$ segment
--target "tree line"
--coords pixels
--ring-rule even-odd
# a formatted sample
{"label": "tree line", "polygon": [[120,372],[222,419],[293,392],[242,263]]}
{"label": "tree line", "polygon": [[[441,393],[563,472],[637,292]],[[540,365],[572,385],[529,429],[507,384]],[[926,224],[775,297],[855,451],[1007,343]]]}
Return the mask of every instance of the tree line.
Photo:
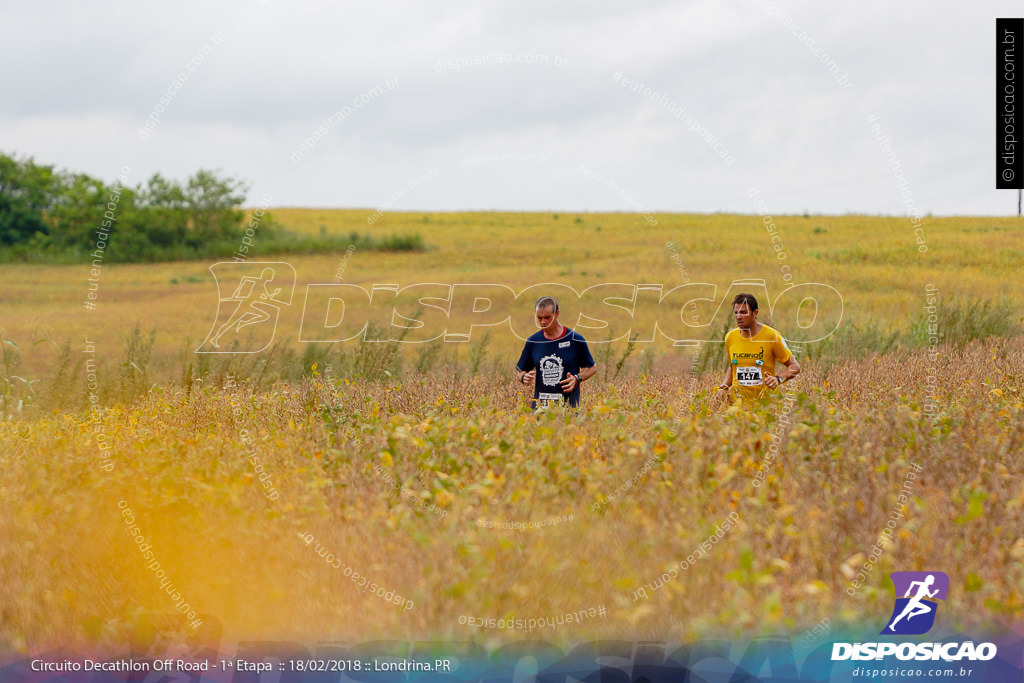
{"label": "tree line", "polygon": [[343,249],[352,243],[361,249],[391,249],[418,250],[426,248],[418,235],[378,239],[362,235],[306,237],[287,232],[266,210],[247,224],[242,206],[248,189],[244,181],[202,169],[181,183],[157,173],[143,183],[131,184],[131,169],[124,168],[112,184],[85,174],[55,169],[52,165],[37,164],[32,158],[20,158],[0,153],[0,261],[22,260],[40,262],[79,262],[100,248],[106,261],[139,262],[231,257],[238,249],[245,230],[258,220],[260,254]]}

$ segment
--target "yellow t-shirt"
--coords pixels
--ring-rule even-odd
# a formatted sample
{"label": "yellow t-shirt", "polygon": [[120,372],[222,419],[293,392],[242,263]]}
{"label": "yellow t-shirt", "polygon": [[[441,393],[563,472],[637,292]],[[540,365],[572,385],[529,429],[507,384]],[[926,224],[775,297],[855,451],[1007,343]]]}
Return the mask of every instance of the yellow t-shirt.
{"label": "yellow t-shirt", "polygon": [[750,338],[743,337],[741,329],[733,329],[725,337],[726,352],[732,369],[732,390],[736,396],[748,399],[760,397],[768,391],[763,381],[766,374],[775,374],[776,362],[784,363],[791,358],[792,354],[781,334],[776,330],[763,324],[757,334]]}

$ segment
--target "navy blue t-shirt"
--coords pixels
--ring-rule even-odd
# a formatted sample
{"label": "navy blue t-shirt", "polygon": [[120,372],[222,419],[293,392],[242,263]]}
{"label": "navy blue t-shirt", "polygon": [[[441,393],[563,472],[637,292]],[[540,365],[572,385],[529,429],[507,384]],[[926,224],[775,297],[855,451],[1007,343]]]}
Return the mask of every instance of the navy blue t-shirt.
{"label": "navy blue t-shirt", "polygon": [[551,340],[544,337],[543,330],[540,330],[527,339],[517,366],[518,370],[527,372],[536,369],[534,396],[534,408],[540,402],[551,405],[567,400],[570,406],[577,407],[580,397],[579,382],[571,393],[565,394],[560,384],[570,374],[578,374],[582,368],[595,366],[585,338],[565,326],[563,334],[559,339]]}

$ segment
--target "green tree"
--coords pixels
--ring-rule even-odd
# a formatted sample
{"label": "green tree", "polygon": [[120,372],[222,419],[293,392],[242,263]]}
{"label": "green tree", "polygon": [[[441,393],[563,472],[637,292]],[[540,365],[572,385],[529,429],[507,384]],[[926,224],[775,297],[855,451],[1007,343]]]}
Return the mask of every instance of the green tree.
{"label": "green tree", "polygon": [[[245,228],[245,214],[240,208],[246,197],[246,182],[202,168],[183,183],[155,172],[146,182],[130,187],[105,183],[86,174],[55,170],[52,166],[36,165],[30,157],[22,160],[0,153],[0,247],[15,247],[0,251],[0,259],[77,259],[90,252],[102,237],[109,237],[106,257],[112,261],[131,262],[203,258],[229,255],[238,246]],[[268,211],[259,218],[260,235],[267,245],[295,247],[294,239],[275,225]],[[272,242],[271,235],[284,242]]]}
{"label": "green tree", "polygon": [[188,227],[191,233],[190,237],[197,247],[209,242],[216,242],[238,238],[240,227],[245,215],[239,208],[246,198],[247,187],[243,181],[233,178],[219,178],[214,172],[202,169],[189,179],[184,189],[185,201],[189,218]]}
{"label": "green tree", "polygon": [[45,219],[47,209],[53,204],[55,176],[52,166],[36,165],[31,158],[20,160],[0,153],[0,244],[9,245],[27,241],[37,235],[46,235],[50,231]]}
{"label": "green tree", "polygon": [[138,233],[143,242],[147,242],[158,249],[171,249],[180,248],[185,244],[188,219],[188,211],[185,193],[180,183],[165,178],[157,172],[149,180],[146,188],[139,187],[137,207],[139,211],[133,213],[129,222],[126,218],[126,227]]}
{"label": "green tree", "polygon": [[96,231],[103,223],[107,204],[112,191],[101,181],[84,174],[67,174],[60,175],[56,184],[56,196],[52,206],[47,215],[48,222],[52,231],[53,243],[63,247],[89,249],[96,240]]}

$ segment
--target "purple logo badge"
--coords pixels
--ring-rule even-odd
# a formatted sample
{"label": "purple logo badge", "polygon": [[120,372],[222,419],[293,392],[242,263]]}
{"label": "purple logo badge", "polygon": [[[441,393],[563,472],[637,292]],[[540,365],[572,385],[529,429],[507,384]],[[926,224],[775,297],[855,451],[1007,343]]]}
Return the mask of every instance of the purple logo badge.
{"label": "purple logo badge", "polygon": [[884,635],[896,634],[903,635],[919,635],[928,632],[933,626],[938,606],[937,600],[945,600],[950,580],[944,572],[895,572],[889,575],[893,582],[896,596],[894,609],[887,625],[880,633]]}

